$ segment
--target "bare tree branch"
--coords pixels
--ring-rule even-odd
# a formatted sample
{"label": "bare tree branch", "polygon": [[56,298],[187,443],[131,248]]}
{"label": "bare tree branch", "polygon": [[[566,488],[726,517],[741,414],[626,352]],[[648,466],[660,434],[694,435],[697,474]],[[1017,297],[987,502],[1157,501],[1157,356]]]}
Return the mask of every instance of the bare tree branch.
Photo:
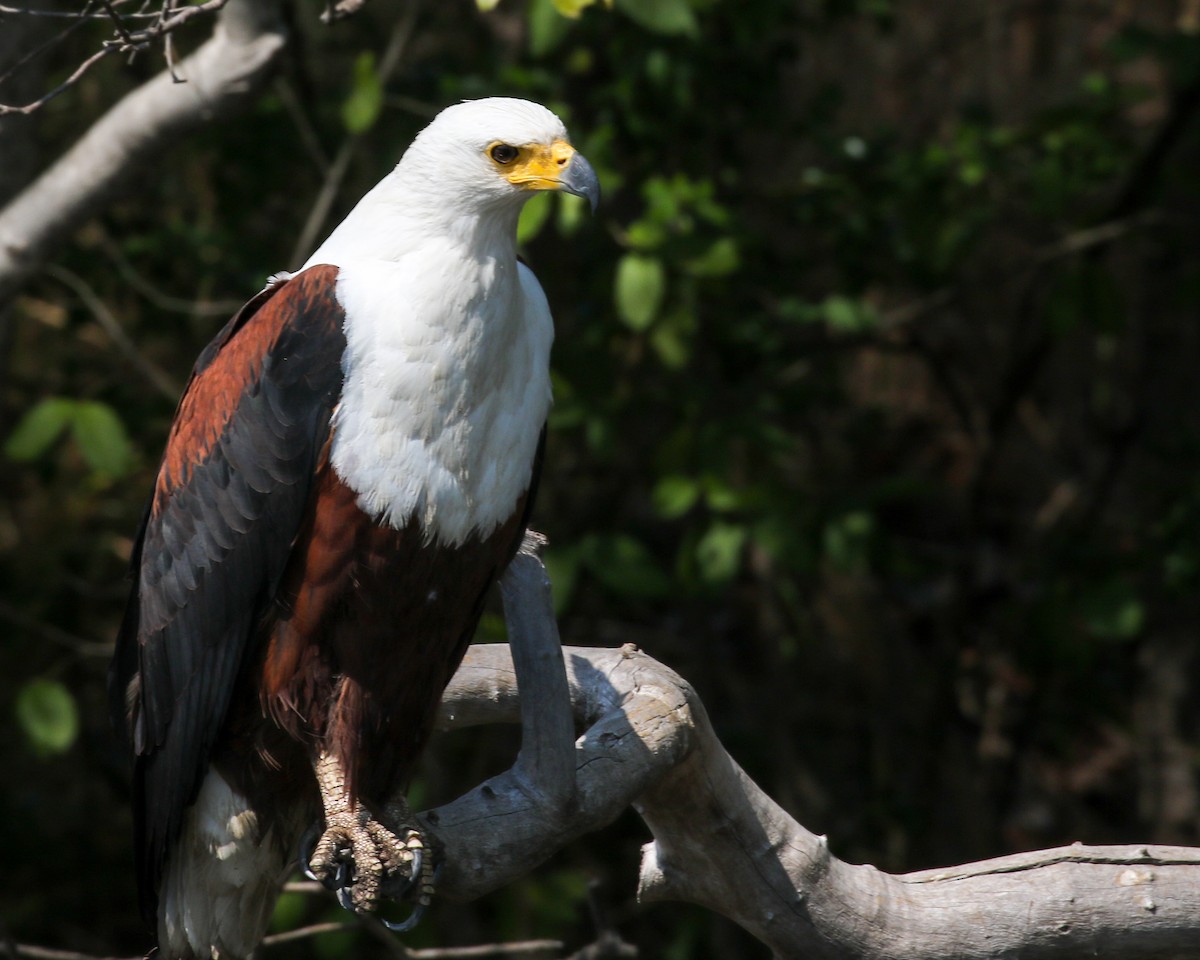
{"label": "bare tree branch", "polygon": [[[181,68],[189,83],[177,85],[166,71],[122,99],[77,142],[74,147],[0,213],[0,306],[9,301],[22,282],[43,264],[62,241],[120,189],[188,131],[242,106],[265,83],[284,44],[284,28],[280,13],[282,0],[229,0],[218,16],[212,37],[182,63]],[[166,22],[178,22],[209,4],[186,7]]]}
{"label": "bare tree branch", "polygon": [[[1098,847],[1077,845],[899,876],[836,859],[827,840],[804,829],[747,777],[718,742],[695,690],[673,672],[629,645],[619,650],[564,648],[574,720],[585,731],[569,748],[574,769],[561,784],[547,783],[549,770],[561,767],[546,752],[564,748],[560,736],[546,736],[537,749],[548,764],[533,783],[520,764],[423,817],[445,846],[446,860],[439,891],[447,897],[470,899],[511,882],[575,837],[608,824],[627,804],[637,810],[655,838],[644,847],[638,893],[643,902],[672,899],[693,902],[728,916],[785,958],[976,958],[1025,957],[1200,958],[1200,849],[1145,845]],[[554,667],[523,668],[521,694],[507,645],[473,646],[443,700],[441,723],[446,728],[519,720],[522,699],[552,696]],[[523,632],[552,629],[552,610],[536,569],[528,565],[511,569],[505,583],[506,610],[525,605]]]}
{"label": "bare tree branch", "polygon": [[[1078,844],[898,876],[836,859],[827,838],[810,833],[752,782],[719,743],[696,692],[678,675],[629,644],[620,649],[559,648],[548,582],[534,543],[527,543],[501,583],[511,643],[473,646],[445,693],[438,722],[442,729],[525,721],[518,763],[449,804],[420,815],[441,842],[445,861],[438,892],[449,899],[471,899],[498,888],[536,867],[574,837],[604,826],[630,805],[639,813],[654,838],[643,847],[637,895],[641,901],[690,901],[727,916],[772,949],[775,956],[811,960],[996,960],[1015,957],[1060,960],[1083,956],[1129,960],[1200,960],[1200,849],[1157,845],[1089,846]],[[410,951],[369,918],[356,921],[385,937],[398,958],[431,960],[561,951],[561,944],[547,941]],[[597,943],[573,955],[574,960],[635,955],[601,918]],[[14,943],[12,953],[30,960],[96,960],[74,953]],[[274,946],[342,927],[323,923],[265,939],[264,946]],[[568,696],[578,739],[559,713]],[[315,884],[288,884],[288,890],[317,891]]]}

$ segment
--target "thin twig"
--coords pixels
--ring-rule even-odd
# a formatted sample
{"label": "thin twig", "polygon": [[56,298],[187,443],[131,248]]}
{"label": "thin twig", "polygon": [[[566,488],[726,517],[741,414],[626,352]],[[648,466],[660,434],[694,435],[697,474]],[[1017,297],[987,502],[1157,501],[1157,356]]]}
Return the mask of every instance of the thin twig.
{"label": "thin twig", "polygon": [[134,43],[121,16],[115,7],[111,0],[100,0],[111,20],[119,36],[128,44]]}
{"label": "thin twig", "polygon": [[360,928],[373,937],[383,947],[385,951],[397,960],[411,960],[411,953],[398,938],[381,923],[370,917],[359,917]]}
{"label": "thin twig", "polygon": [[[0,84],[7,81],[30,62],[54,46],[62,42],[88,21],[82,18],[72,22],[61,31],[28,51],[14,62],[4,73],[0,74]],[[84,7],[83,13],[89,17],[93,16],[86,11],[89,4]]]}
{"label": "thin twig", "polygon": [[[989,268],[990,284],[995,285],[1013,281],[1046,264],[1104,246],[1134,231],[1162,223],[1165,218],[1162,212],[1151,210],[1117,219],[1070,233],[1034,251],[1031,255],[1005,270],[998,272],[993,267]],[[881,319],[881,328],[888,329],[905,326],[949,305],[960,297],[964,289],[977,286],[974,276],[942,288],[927,296],[887,311]]]}
{"label": "thin twig", "polygon": [[289,881],[284,884],[283,891],[287,893],[299,893],[307,895],[322,893],[326,892],[326,888],[321,883],[314,881],[303,880],[299,881]]}
{"label": "thin twig", "polygon": [[35,633],[41,638],[71,650],[80,656],[103,658],[111,657],[113,650],[112,642],[91,640],[63,630],[57,627],[31,618],[12,607],[4,601],[0,601],[0,618],[7,621],[20,629]]}
{"label": "thin twig", "polygon": [[[127,32],[118,40],[106,41],[96,53],[82,62],[64,82],[36,100],[22,106],[0,105],[0,116],[11,114],[30,114],[74,85],[98,62],[111,54],[129,52],[145,48],[153,41],[167,36],[195,17],[211,14],[225,6],[228,0],[210,0],[183,8],[167,16],[167,12],[174,9],[172,0],[167,0],[154,25],[134,32]],[[65,35],[88,20],[80,19],[64,30],[62,34],[25,57],[0,80],[6,79],[15,69],[52,43],[60,41]]]}
{"label": "thin twig", "polygon": [[[288,262],[294,270],[305,261],[325,223],[347,172],[363,140],[363,134],[354,133],[347,137],[327,171],[325,179],[295,244]],[[378,80],[381,86],[386,84],[398,65],[414,30],[420,4],[414,1],[406,6],[405,15],[396,25],[377,70]]]}
{"label": "thin twig", "polygon": [[265,936],[261,942],[261,946],[268,947],[317,936],[328,932],[352,931],[356,929],[355,925],[351,923],[335,922],[325,922]]}
{"label": "thin twig", "polygon": [[[47,10],[15,7],[0,4],[0,15],[25,16],[77,20],[100,20],[110,18],[110,12],[90,12],[85,9],[80,11]],[[159,13],[140,10],[122,15],[125,19],[145,19],[157,17]],[[106,7],[116,8],[130,2],[130,0],[110,0]]]}
{"label": "thin twig", "polygon": [[564,944],[556,940],[533,940],[461,947],[410,949],[407,955],[413,960],[481,960],[481,958],[500,958],[541,953],[558,955],[563,950]]}
{"label": "thin twig", "polygon": [[52,264],[45,267],[46,272],[76,293],[117,347],[126,357],[161,394],[173,402],[178,398],[181,388],[172,377],[141,353],[137,346],[125,332],[102,299],[80,276],[62,266]]}
{"label": "thin twig", "polygon": [[141,956],[134,958],[118,958],[102,957],[71,951],[41,947],[36,945],[18,943],[14,945],[16,955],[27,960],[142,960]]}
{"label": "thin twig", "polygon": [[290,82],[281,76],[276,79],[274,86],[276,93],[293,123],[302,145],[310,157],[322,178],[328,176],[330,161],[322,146],[314,125]]}
{"label": "thin twig", "polygon": [[199,317],[221,316],[226,318],[241,309],[244,301],[234,300],[215,300],[208,302],[173,296],[158,288],[138,272],[119,247],[106,232],[102,232],[100,242],[101,249],[108,255],[125,283],[157,309]]}
{"label": "thin twig", "polygon": [[186,82],[186,78],[179,76],[176,69],[173,39],[173,34],[167,33],[163,36],[164,58],[168,72],[174,83],[181,83]]}

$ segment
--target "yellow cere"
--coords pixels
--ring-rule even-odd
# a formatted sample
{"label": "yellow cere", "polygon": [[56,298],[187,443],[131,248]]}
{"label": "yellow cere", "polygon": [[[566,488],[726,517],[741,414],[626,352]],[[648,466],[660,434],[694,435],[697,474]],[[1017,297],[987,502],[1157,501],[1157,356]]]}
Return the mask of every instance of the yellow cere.
{"label": "yellow cere", "polygon": [[489,145],[487,153],[501,173],[513,184],[529,190],[552,190],[560,188],[560,176],[567,168],[576,151],[566,140],[557,140],[550,144],[531,144],[518,146],[518,156],[506,163],[497,162],[492,152],[498,144]]}

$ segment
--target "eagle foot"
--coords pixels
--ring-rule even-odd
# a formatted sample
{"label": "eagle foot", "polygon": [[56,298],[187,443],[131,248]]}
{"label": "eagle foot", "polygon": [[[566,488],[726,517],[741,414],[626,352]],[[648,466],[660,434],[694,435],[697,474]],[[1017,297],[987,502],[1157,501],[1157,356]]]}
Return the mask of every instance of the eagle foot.
{"label": "eagle foot", "polygon": [[375,913],[381,899],[409,899],[415,902],[413,913],[401,924],[380,919],[389,928],[402,933],[415,927],[431,901],[436,881],[428,840],[402,798],[388,803],[382,816],[373,813],[362,803],[351,800],[345,789],[343,776],[335,758],[322,754],[315,766],[325,808],[324,830],[315,824],[301,840],[300,865],[305,875],[332,890],[345,910],[361,915]]}

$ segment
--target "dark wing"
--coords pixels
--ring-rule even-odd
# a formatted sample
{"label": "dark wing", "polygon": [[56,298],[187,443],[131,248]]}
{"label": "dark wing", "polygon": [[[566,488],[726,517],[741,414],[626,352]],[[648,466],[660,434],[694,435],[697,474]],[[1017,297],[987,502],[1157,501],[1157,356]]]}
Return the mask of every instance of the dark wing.
{"label": "dark wing", "polygon": [[258,626],[283,573],[310,496],[315,468],[329,433],[329,421],[342,384],[343,313],[334,296],[336,267],[314,267],[256,297],[231,321],[199,358],[175,416],[153,497],[132,555],[134,586],[119,636],[110,679],[110,695],[118,726],[127,732],[134,751],[135,823],[139,885],[143,911],[153,923],[158,887],[168,850],[180,832],[185,810],[196,798],[241,669],[251,657]]}

